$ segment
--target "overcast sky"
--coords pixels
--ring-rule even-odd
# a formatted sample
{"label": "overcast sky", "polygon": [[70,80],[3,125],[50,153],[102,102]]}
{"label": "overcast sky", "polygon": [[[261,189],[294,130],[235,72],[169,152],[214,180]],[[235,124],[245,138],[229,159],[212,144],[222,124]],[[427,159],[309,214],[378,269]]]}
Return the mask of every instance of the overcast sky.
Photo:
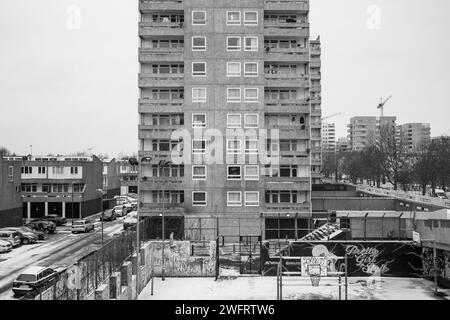
{"label": "overcast sky", "polygon": [[[33,145],[33,154],[57,153],[61,154],[92,149],[94,153],[105,152],[114,157],[120,152],[131,153],[137,151],[137,101],[138,97],[137,78],[138,69],[137,52],[138,0],[0,0],[0,144],[19,154],[29,153],[29,145]],[[392,94],[393,98],[386,106],[385,115],[397,115],[398,123],[415,122],[429,122],[432,126],[432,135],[450,134],[449,112],[450,90],[450,0],[342,0],[311,0],[311,27],[313,36],[321,34],[323,55],[322,71],[323,81],[323,115],[342,114],[326,121],[336,122],[338,137],[346,135],[346,126],[350,117],[358,115],[379,115],[376,107],[380,97]],[[80,29],[76,28],[77,12],[73,5],[80,9]]]}

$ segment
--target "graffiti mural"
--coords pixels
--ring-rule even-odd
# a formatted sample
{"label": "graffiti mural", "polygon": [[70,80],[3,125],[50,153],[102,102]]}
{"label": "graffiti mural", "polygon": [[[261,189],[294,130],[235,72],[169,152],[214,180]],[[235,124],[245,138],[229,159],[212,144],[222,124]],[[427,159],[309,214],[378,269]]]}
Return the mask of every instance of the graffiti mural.
{"label": "graffiti mural", "polygon": [[[170,242],[165,242],[164,249],[164,255],[165,275],[169,277],[209,277],[215,276],[215,267],[216,259],[215,255],[216,249],[216,244],[213,240],[209,245],[209,256],[191,256],[191,242],[187,241],[172,241]],[[150,258],[152,262],[155,276],[160,276],[162,272],[162,242],[150,242]]]}
{"label": "graffiti mural", "polygon": [[[298,242],[293,242],[284,253],[284,255],[299,257],[328,257],[329,261],[328,266],[328,272],[344,271],[345,267],[345,263],[344,259],[337,259],[337,257],[343,257],[347,254],[348,272],[348,276],[355,276],[359,277],[366,276],[403,277],[420,277],[422,274],[422,263],[421,248],[411,243],[401,242]],[[272,258],[264,264],[264,275],[276,275],[277,258]],[[298,267],[286,265],[287,270],[298,271]]]}

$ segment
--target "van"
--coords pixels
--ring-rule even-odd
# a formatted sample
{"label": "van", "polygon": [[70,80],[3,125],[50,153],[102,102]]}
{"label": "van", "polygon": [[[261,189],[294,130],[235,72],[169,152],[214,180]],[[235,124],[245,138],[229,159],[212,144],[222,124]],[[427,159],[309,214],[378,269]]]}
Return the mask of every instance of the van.
{"label": "van", "polygon": [[13,247],[15,247],[21,245],[21,238],[20,233],[16,231],[4,230],[0,230],[0,239],[3,240],[9,241]]}
{"label": "van", "polygon": [[440,189],[435,189],[436,198],[437,197],[441,199],[448,199],[448,198],[444,190]]}

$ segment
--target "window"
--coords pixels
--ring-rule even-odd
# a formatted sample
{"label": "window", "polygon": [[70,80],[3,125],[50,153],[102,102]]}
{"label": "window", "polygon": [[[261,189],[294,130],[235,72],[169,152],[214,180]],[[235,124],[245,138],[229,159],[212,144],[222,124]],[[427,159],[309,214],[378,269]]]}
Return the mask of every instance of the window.
{"label": "window", "polygon": [[238,11],[228,11],[227,14],[227,18],[226,22],[228,26],[233,25],[241,25],[241,13]]}
{"label": "window", "polygon": [[257,139],[246,139],[245,144],[245,153],[248,154],[257,154],[258,152],[259,143]]}
{"label": "window", "polygon": [[206,88],[192,88],[192,102],[202,102],[202,103],[206,102]]}
{"label": "window", "polygon": [[245,11],[244,14],[244,25],[249,26],[257,26],[258,24],[258,12],[254,11]]}
{"label": "window", "polygon": [[245,180],[259,180],[259,166],[257,165],[246,165],[244,169],[244,174]]}
{"label": "window", "polygon": [[242,192],[232,191],[231,192],[227,192],[227,206],[242,206]]}
{"label": "window", "polygon": [[227,37],[227,51],[240,51],[241,49],[241,38],[239,37],[234,36],[231,36]]}
{"label": "window", "polygon": [[249,62],[244,64],[244,76],[247,77],[257,77],[258,75],[258,63],[256,62]]}
{"label": "window", "polygon": [[8,177],[11,178],[13,177],[14,173],[14,168],[13,166],[9,166],[8,169]]}
{"label": "window", "polygon": [[195,128],[205,128],[206,126],[206,114],[193,114],[192,117],[192,127]]}
{"label": "window", "polygon": [[193,62],[192,65],[192,75],[195,76],[206,76],[206,63],[204,62]]}
{"label": "window", "polygon": [[70,170],[71,174],[78,174],[78,167],[71,167]]}
{"label": "window", "polygon": [[244,101],[247,102],[258,102],[258,88],[246,88],[244,91]]}
{"label": "window", "polygon": [[244,117],[244,128],[258,128],[258,114],[245,114]]}
{"label": "window", "polygon": [[206,25],[206,11],[192,11],[192,25]]}
{"label": "window", "polygon": [[21,167],[21,173],[24,174],[32,174],[32,167]]}
{"label": "window", "polygon": [[245,192],[245,206],[259,206],[259,192],[255,191],[248,191],[250,192]]}
{"label": "window", "polygon": [[206,206],[207,204],[207,193],[202,191],[203,192],[195,191],[197,192],[192,192],[192,205],[195,206]]}
{"label": "window", "polygon": [[206,140],[204,139],[193,139],[192,144],[192,149],[193,153],[205,153],[206,151]]}
{"label": "window", "polygon": [[239,62],[227,62],[227,77],[240,77],[241,75],[241,63]]}
{"label": "window", "polygon": [[258,37],[245,37],[244,40],[244,51],[258,51]]}
{"label": "window", "polygon": [[195,180],[206,180],[207,172],[207,170],[205,165],[193,165],[192,168],[192,179]]}
{"label": "window", "polygon": [[241,180],[242,178],[241,170],[241,166],[228,166],[227,169],[227,179],[230,180]]}
{"label": "window", "polygon": [[62,174],[64,173],[63,170],[65,168],[61,167],[52,167],[52,174],[55,175]]}
{"label": "window", "polygon": [[206,37],[198,36],[193,36],[192,39],[192,51],[206,51]]}
{"label": "window", "polygon": [[227,117],[227,128],[241,128],[241,115],[239,114],[228,114]]}
{"label": "window", "polygon": [[240,153],[241,151],[241,141],[238,139],[227,139],[227,153],[232,154]]}
{"label": "window", "polygon": [[241,102],[241,89],[239,88],[228,88],[227,91],[227,102],[232,103],[237,103]]}

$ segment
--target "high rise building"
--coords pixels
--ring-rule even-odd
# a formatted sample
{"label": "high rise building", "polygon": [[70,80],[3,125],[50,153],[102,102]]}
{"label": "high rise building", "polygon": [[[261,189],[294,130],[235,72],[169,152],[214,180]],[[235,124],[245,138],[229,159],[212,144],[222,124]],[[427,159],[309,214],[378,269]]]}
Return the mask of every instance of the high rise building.
{"label": "high rise building", "polygon": [[334,153],[336,149],[336,141],[335,124],[333,123],[322,123],[322,151],[325,153]]}
{"label": "high rise building", "polygon": [[322,174],[321,176],[322,166],[322,145],[321,147],[322,139],[322,119],[321,96],[321,47],[320,36],[314,40],[310,40],[310,53],[311,57],[310,64],[311,88],[311,159],[312,163],[311,170],[313,184],[317,184],[321,182]]}
{"label": "high rise building", "polygon": [[[140,18],[139,133],[139,180],[140,214],[150,218],[152,227],[161,232],[161,215],[165,216],[165,237],[173,232],[175,238],[199,238],[190,232],[193,222],[205,230],[219,227],[217,233],[221,235],[261,235],[265,238],[299,238],[305,231],[298,231],[311,215],[311,170],[316,171],[316,178],[320,174],[320,42],[311,43],[316,53],[310,56],[309,0],[176,0],[158,1],[139,1]],[[173,152],[184,155],[184,163],[174,161]],[[318,144],[312,146],[311,137],[314,133]],[[203,233],[203,239],[217,235]],[[316,119],[310,118],[313,105]],[[262,130],[268,130],[267,137],[263,139]],[[260,160],[265,153],[268,157],[269,161]],[[177,134],[184,129],[182,138]],[[319,156],[312,161],[312,154]]]}
{"label": "high rise building", "polygon": [[354,117],[350,119],[350,123],[348,127],[349,148],[353,151],[362,151],[366,147],[379,136],[380,132],[380,128],[387,127],[391,127],[395,129],[396,125],[396,117],[384,117],[380,118],[369,116],[364,116],[360,117]]}
{"label": "high rise building", "polygon": [[400,137],[402,137],[405,144],[408,152],[413,152],[417,150],[417,147],[424,143],[427,143],[431,141],[431,129],[430,124],[426,123],[409,123],[403,124],[398,126],[398,130]]}
{"label": "high rise building", "polygon": [[336,151],[339,153],[346,152],[351,150],[349,143],[349,139],[345,137],[340,137],[342,138],[338,138],[336,145]]}

